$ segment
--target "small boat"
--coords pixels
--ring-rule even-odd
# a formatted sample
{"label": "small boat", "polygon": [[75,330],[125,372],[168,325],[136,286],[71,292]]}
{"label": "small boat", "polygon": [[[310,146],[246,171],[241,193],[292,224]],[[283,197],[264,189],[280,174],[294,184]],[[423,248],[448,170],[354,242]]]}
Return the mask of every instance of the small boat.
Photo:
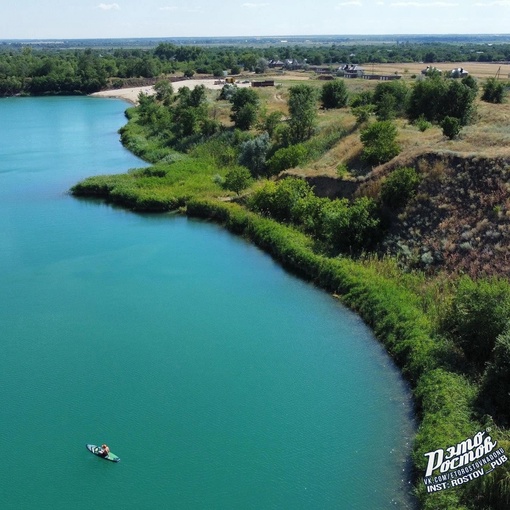
{"label": "small boat", "polygon": [[97,456],[109,461],[114,462],[119,462],[121,459],[117,456],[111,452],[109,452],[107,456],[103,456],[102,454],[103,450],[100,446],[98,446],[91,444],[86,444],[86,448],[92,453]]}

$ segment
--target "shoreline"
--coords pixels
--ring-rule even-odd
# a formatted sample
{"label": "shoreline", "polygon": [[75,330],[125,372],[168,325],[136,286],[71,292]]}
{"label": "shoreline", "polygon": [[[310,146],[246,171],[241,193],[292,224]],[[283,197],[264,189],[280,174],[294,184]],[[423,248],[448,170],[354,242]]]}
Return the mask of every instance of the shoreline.
{"label": "shoreline", "polygon": [[[150,96],[155,94],[154,86],[142,86],[140,87],[136,87],[120,89],[112,89],[96,92],[89,95],[92,97],[97,97],[121,99],[126,101],[134,105],[138,104],[138,95],[142,92]],[[216,79],[197,79],[193,80],[185,80],[170,82],[175,92],[184,87],[190,88],[194,88],[199,85],[203,85],[210,90],[221,90],[225,84],[224,80]],[[251,82],[245,83],[240,82],[235,84],[239,87],[251,87]],[[221,80],[224,83],[216,83]]]}

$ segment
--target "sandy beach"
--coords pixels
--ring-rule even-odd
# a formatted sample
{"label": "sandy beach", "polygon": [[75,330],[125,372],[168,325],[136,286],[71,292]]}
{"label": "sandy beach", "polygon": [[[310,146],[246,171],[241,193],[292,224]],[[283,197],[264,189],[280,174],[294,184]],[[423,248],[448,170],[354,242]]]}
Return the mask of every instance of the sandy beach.
{"label": "sandy beach", "polygon": [[[102,97],[121,98],[136,105],[139,93],[142,92],[148,95],[153,95],[155,92],[153,86],[145,86],[139,87],[108,90],[98,92],[91,94],[91,96],[98,97]],[[203,79],[199,80],[184,80],[171,83],[175,92],[183,87],[194,88],[198,85],[203,85],[207,88],[213,90],[221,90],[225,83],[218,84],[218,79]],[[239,87],[249,87],[251,83],[239,83],[241,82],[235,84]]]}

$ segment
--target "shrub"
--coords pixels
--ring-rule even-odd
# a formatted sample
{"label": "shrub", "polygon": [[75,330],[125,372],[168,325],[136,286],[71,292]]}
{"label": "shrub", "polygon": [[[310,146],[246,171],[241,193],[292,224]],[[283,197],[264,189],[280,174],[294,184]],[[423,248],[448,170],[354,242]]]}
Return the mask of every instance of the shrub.
{"label": "shrub", "polygon": [[350,104],[352,108],[356,108],[361,106],[365,106],[373,104],[373,96],[372,92],[368,91],[363,91],[353,96],[350,102]]}
{"label": "shrub", "polygon": [[442,320],[442,329],[455,343],[461,347],[467,359],[480,371],[489,359],[496,342],[496,338],[504,332],[510,319],[510,285],[506,280],[494,279],[482,279],[477,282],[466,276],[459,278],[458,286]]}
{"label": "shrub", "polygon": [[348,175],[349,171],[348,167],[345,163],[341,162],[343,163],[339,163],[336,168],[336,173],[338,177],[343,178],[347,175]]}
{"label": "shrub", "polygon": [[390,121],[378,121],[361,131],[360,138],[364,146],[362,157],[368,164],[376,165],[387,162],[400,153],[400,148],[396,142],[397,130],[396,126]]}
{"label": "shrub", "polygon": [[[477,508],[485,508],[493,510],[508,510],[510,507],[510,462],[506,462],[500,466],[488,476],[484,476],[469,484],[468,489],[468,493],[475,505],[479,504]],[[507,455],[510,450],[510,442],[506,440],[500,440],[498,446],[503,448]]]}
{"label": "shrub", "polygon": [[375,107],[372,105],[362,105],[351,108],[352,113],[356,118],[357,124],[362,124],[367,123],[369,119],[373,112]]}
{"label": "shrub", "polygon": [[237,90],[237,85],[228,83],[223,86],[219,95],[218,99],[222,100],[226,100],[230,101],[232,97]]}
{"label": "shrub", "polygon": [[309,196],[313,193],[307,182],[301,179],[293,178],[287,178],[276,183],[269,181],[253,193],[249,200],[248,206],[253,210],[272,217],[280,221],[290,221],[296,217],[295,209],[300,200]]}
{"label": "shrub", "polygon": [[297,144],[277,150],[268,162],[268,167],[271,174],[276,174],[287,169],[296,167],[305,162],[307,156],[307,152],[305,148],[302,144]]}
{"label": "shrub", "polygon": [[441,127],[444,135],[451,140],[457,137],[460,133],[462,128],[461,123],[459,119],[454,117],[446,116],[441,122]]}
{"label": "shrub", "polygon": [[483,378],[482,387],[482,402],[487,411],[496,416],[507,425],[510,423],[510,332],[506,331],[496,339],[491,361],[487,365]]}
{"label": "shrub", "polygon": [[476,80],[470,75],[469,75],[461,79],[462,83],[470,88],[476,93],[478,93],[478,84]]}
{"label": "shrub", "polygon": [[381,201],[383,204],[395,209],[406,205],[409,200],[415,194],[417,187],[421,181],[421,177],[414,168],[407,167],[403,167],[392,172],[384,182],[381,187]]}
{"label": "shrub", "polygon": [[415,124],[421,132],[423,132],[430,128],[432,125],[430,122],[425,119],[423,115],[422,115],[417,119],[415,120]]}
{"label": "shrub", "polygon": [[356,252],[367,247],[375,241],[378,235],[379,220],[376,213],[377,208],[375,203],[372,199],[365,197],[356,199],[351,205],[346,199],[339,199],[331,201],[327,200],[323,203],[323,235],[335,253],[342,252]]}
{"label": "shrub", "polygon": [[498,82],[493,76],[487,80],[483,86],[482,100],[486,102],[495,103],[502,103],[504,99],[505,94],[505,90],[504,86],[502,82]]}
{"label": "shrub", "polygon": [[324,84],[322,88],[321,97],[321,101],[324,108],[330,109],[337,108],[341,108],[346,106],[348,101],[348,93],[347,88],[344,81],[340,80],[334,80]]}

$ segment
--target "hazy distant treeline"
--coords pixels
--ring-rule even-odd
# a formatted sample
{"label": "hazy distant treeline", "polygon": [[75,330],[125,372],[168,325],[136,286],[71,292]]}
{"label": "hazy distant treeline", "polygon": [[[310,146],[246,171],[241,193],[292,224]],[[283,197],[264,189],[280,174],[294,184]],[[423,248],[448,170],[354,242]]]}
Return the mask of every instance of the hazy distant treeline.
{"label": "hazy distant treeline", "polygon": [[304,69],[316,65],[331,66],[332,70],[341,63],[425,62],[423,63],[478,61],[489,62],[510,60],[510,44],[488,44],[466,43],[461,44],[429,43],[374,44],[282,45],[263,47],[246,46],[178,45],[171,43],[161,43],[151,48],[118,48],[58,49],[50,45],[36,48],[25,45],[0,45],[0,95],[84,94],[97,91],[108,86],[121,87],[126,79],[141,78],[148,79],[178,72],[190,77],[196,73],[220,76],[226,71],[234,75],[246,71],[265,72],[274,61],[292,68]]}

